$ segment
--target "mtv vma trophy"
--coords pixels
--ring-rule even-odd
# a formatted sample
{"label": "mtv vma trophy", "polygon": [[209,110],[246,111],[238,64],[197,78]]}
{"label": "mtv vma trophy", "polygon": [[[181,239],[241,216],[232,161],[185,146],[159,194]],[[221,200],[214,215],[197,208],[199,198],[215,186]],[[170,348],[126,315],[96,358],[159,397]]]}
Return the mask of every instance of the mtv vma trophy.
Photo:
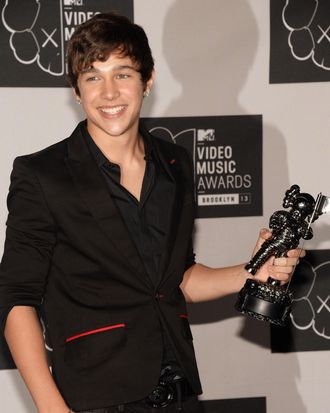
{"label": "mtv vma trophy", "polygon": [[[307,240],[313,238],[313,233],[311,225],[321,214],[330,211],[330,197],[325,196],[320,193],[315,200],[309,193],[301,193],[298,185],[293,185],[286,191],[283,203],[283,208],[290,208],[289,211],[280,210],[273,213],[270,218],[269,226],[272,231],[272,235],[270,239],[266,240],[245,268],[250,274],[255,275],[258,269],[272,256],[278,257],[285,256],[288,250],[298,247],[300,239]],[[270,322],[277,325],[283,326],[287,323],[291,310],[293,297],[292,292],[288,289],[289,284],[282,286],[279,281],[269,278],[266,283],[258,281],[251,278],[246,281],[244,286],[239,293],[235,308],[242,313],[247,314],[257,319]]]}

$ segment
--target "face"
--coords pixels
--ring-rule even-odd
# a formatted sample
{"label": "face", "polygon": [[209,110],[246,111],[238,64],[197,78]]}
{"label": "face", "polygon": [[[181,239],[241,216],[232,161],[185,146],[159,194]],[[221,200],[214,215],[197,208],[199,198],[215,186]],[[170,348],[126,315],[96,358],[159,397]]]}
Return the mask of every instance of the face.
{"label": "face", "polygon": [[143,94],[146,89],[150,89],[152,84],[152,79],[150,79],[145,86],[142,82],[140,73],[136,70],[136,66],[129,57],[122,57],[118,54],[112,53],[107,60],[103,62],[99,61],[94,62],[91,68],[78,76],[78,85],[80,93],[80,99],[87,116],[87,124],[88,130],[94,140],[100,142],[105,142],[118,137],[129,139],[135,139],[138,135],[138,129],[139,117],[143,99]]}

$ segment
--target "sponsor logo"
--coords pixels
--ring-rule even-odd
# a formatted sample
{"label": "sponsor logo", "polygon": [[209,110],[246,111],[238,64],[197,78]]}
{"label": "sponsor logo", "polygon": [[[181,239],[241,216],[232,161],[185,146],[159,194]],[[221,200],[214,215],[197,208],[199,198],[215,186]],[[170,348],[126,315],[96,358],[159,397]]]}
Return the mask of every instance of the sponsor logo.
{"label": "sponsor logo", "polygon": [[315,65],[325,70],[330,70],[330,61],[329,57],[330,53],[330,23],[329,18],[330,6],[328,1],[304,2],[297,2],[293,0],[287,0],[283,9],[282,18],[283,24],[289,30],[288,42],[291,52],[294,58],[301,61],[311,59]]}
{"label": "sponsor logo", "polygon": [[209,141],[214,141],[215,139],[215,130],[213,129],[208,129],[206,130],[202,129],[198,129],[197,132],[197,140],[198,142]]}
{"label": "sponsor logo", "polygon": [[262,120],[261,116],[220,116],[218,117],[170,118],[144,119],[143,121],[150,132],[156,136],[183,146],[191,153],[194,164],[194,174],[198,217],[246,216],[262,214]]}
{"label": "sponsor logo", "polygon": [[281,0],[271,0],[271,42],[270,65],[270,83],[310,82],[317,81],[330,81],[330,4],[327,0],[309,1]]}
{"label": "sponsor logo", "polygon": [[0,86],[21,86],[36,87],[67,86],[66,77],[67,71],[65,57],[67,43],[78,25],[93,17],[97,13],[114,10],[133,19],[133,0],[61,0],[47,1],[25,0],[21,2],[14,0],[0,0],[0,34],[2,41],[2,64],[0,68]]}
{"label": "sponsor logo", "polygon": [[83,0],[64,0],[64,6],[82,6],[84,5]]}

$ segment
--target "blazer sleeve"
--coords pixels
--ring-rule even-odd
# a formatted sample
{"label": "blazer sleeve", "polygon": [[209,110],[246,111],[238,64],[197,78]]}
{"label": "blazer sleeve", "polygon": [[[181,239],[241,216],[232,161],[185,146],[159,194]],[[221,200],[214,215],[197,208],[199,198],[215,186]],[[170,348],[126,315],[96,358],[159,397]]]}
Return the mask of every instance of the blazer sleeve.
{"label": "blazer sleeve", "polygon": [[[191,156],[189,152],[184,148],[180,148],[184,155],[184,159],[182,163],[184,168],[184,172],[186,177],[185,183],[186,181],[187,188],[190,195],[189,197],[191,200],[192,206],[194,210],[194,217],[196,214],[196,202],[195,191],[194,174],[194,170],[193,161]],[[196,257],[194,252],[193,243],[193,234],[190,234],[190,238],[188,248],[186,255],[186,258],[184,271],[188,270],[192,265],[196,264]]]}
{"label": "blazer sleeve", "polygon": [[7,316],[12,307],[18,305],[32,306],[37,308],[41,304],[46,284],[48,270],[50,265],[53,250],[56,240],[56,226],[46,202],[40,185],[30,166],[31,157],[20,157],[15,159],[11,176],[11,181],[7,203],[9,212],[7,222],[6,238],[3,257],[0,266],[0,324],[3,331]]}
{"label": "blazer sleeve", "polygon": [[196,264],[195,254],[193,248],[192,235],[189,242],[188,252],[187,250],[187,252],[185,264],[184,271],[188,270],[189,268],[195,264]]}

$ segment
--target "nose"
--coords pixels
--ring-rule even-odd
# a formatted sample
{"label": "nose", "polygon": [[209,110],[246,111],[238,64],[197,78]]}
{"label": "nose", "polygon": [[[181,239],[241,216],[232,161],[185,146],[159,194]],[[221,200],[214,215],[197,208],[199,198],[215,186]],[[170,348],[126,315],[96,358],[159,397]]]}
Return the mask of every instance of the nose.
{"label": "nose", "polygon": [[115,80],[111,78],[109,79],[105,79],[103,83],[102,92],[102,98],[112,101],[118,97],[120,93],[119,92],[118,86],[115,81]]}

